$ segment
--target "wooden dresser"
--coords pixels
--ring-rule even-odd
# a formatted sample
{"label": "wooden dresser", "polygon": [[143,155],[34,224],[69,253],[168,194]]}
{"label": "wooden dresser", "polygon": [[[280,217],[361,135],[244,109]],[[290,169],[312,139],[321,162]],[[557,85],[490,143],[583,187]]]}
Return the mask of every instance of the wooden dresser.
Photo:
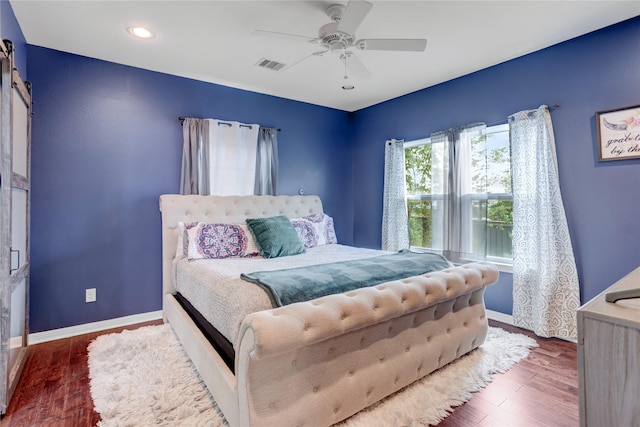
{"label": "wooden dresser", "polygon": [[583,427],[606,427],[613,426],[640,427],[640,299],[628,299],[610,303],[605,301],[605,293],[640,287],[640,266],[606,290],[578,309],[578,356],[580,423]]}

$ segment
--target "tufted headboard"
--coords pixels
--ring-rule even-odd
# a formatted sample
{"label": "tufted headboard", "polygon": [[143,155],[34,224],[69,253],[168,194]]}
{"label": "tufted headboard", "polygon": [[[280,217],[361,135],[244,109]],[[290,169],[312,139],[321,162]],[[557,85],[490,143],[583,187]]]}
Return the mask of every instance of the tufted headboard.
{"label": "tufted headboard", "polygon": [[322,204],[319,196],[211,196],[166,194],[160,196],[160,207],[162,223],[163,306],[164,308],[164,295],[175,293],[172,270],[172,263],[176,253],[177,241],[177,230],[178,222],[243,223],[246,218],[265,217],[283,215],[293,218],[300,217],[323,212]]}

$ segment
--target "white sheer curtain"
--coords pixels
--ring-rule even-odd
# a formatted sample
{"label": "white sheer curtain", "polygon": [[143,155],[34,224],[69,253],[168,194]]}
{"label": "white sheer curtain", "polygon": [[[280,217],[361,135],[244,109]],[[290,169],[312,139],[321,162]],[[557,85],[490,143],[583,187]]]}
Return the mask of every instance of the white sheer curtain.
{"label": "white sheer curtain", "polygon": [[547,106],[543,105],[536,110],[522,111],[509,116],[513,190],[513,315],[515,325],[534,331],[538,336],[576,339],[577,335],[576,312],[580,305],[578,276],[559,185],[555,143],[551,119]]}
{"label": "white sheer curtain", "polygon": [[256,162],[257,142],[259,126],[255,124],[249,125],[236,122],[230,122],[211,119],[207,120],[211,120],[210,127],[210,153],[211,157],[209,175],[211,194],[216,195],[254,195],[256,172]]}
{"label": "white sheer curtain", "polygon": [[409,239],[406,196],[405,195],[405,164],[404,141],[392,139],[385,142],[385,148],[384,191],[383,198],[382,235],[382,249],[388,251],[396,251],[409,248]]}
{"label": "white sheer curtain", "polygon": [[[477,203],[484,198],[486,201],[486,188],[481,184],[487,182],[481,175],[487,172],[477,165],[479,158],[473,153],[486,152],[484,146],[486,141],[485,134],[486,126],[480,122],[459,128],[442,131],[431,135],[432,185],[431,211],[432,217],[432,249],[440,251],[452,262],[463,262],[481,256],[473,247],[475,240],[476,246],[487,247],[480,242],[487,234],[481,231],[486,229],[486,203]],[[484,227],[476,223],[484,221]],[[485,211],[483,216],[480,211],[483,207]]]}
{"label": "white sheer curtain", "polygon": [[431,134],[430,138],[431,144],[431,159],[432,163],[431,168],[431,224],[432,240],[431,249],[445,253],[449,241],[450,215],[452,191],[453,179],[453,170],[451,161],[456,133],[458,133],[452,129]]}
{"label": "white sheer curtain", "polygon": [[[275,180],[277,176],[277,144],[273,138],[262,145],[261,152],[266,154],[264,158],[258,154],[258,134],[260,127],[255,124],[248,124],[210,119],[186,118],[183,123],[183,155],[181,181],[181,194],[219,195],[252,195],[260,186],[260,191],[275,191]],[[262,190],[262,177],[267,177],[271,181],[265,184],[266,190]],[[256,172],[257,166],[261,168],[259,173]]]}

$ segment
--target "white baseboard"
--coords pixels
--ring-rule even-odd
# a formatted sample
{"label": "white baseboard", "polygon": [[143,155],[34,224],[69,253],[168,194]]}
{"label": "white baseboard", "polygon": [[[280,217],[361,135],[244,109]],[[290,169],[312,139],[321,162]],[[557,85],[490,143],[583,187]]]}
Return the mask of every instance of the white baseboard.
{"label": "white baseboard", "polygon": [[486,309],[487,318],[490,319],[504,323],[510,325],[514,325],[513,318],[513,317],[514,316],[503,313],[491,310]]}
{"label": "white baseboard", "polygon": [[28,339],[28,344],[31,345],[54,340],[71,337],[104,330],[126,326],[134,324],[157,320],[162,318],[162,310],[150,312],[133,315],[85,324],[69,327],[29,334]]}
{"label": "white baseboard", "polygon": [[[513,316],[499,312],[494,311],[486,309],[487,318],[490,319],[514,326]],[[572,338],[556,337],[559,339],[573,343],[577,343],[577,339]]]}

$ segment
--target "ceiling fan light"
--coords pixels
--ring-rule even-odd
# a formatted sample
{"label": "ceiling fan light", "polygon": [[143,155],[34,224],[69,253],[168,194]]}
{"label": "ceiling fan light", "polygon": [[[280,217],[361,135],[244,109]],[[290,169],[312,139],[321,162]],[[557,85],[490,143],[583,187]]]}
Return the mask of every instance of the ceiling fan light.
{"label": "ceiling fan light", "polygon": [[150,30],[146,28],[138,26],[134,27],[129,27],[128,30],[129,33],[137,38],[146,39],[154,38],[155,34]]}

